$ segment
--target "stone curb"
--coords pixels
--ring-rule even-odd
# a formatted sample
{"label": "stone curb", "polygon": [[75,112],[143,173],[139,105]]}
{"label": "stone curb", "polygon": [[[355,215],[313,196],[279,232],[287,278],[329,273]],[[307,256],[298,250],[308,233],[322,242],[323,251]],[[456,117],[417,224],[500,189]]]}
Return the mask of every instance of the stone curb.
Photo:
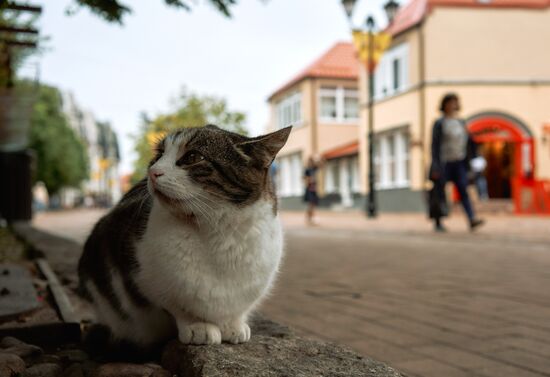
{"label": "stone curb", "polygon": [[[211,346],[192,346],[184,345],[174,340],[165,346],[162,356],[162,366],[174,374],[187,377],[283,377],[298,376],[353,377],[357,376],[374,377],[405,377],[402,374],[380,362],[360,355],[348,348],[332,343],[298,337],[288,328],[257,315],[251,320],[252,338],[248,343],[237,345],[226,344]],[[56,272],[64,279],[75,274],[75,267],[81,247],[78,243],[36,229],[26,222],[14,225],[15,232],[33,248],[44,255]]]}

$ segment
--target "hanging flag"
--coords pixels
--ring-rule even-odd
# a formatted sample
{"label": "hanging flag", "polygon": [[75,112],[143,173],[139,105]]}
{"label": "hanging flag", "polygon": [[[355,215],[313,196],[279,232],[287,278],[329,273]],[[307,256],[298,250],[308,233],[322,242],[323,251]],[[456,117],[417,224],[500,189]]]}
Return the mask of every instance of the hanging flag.
{"label": "hanging flag", "polygon": [[[383,32],[373,33],[373,49],[372,47],[373,54],[371,62],[373,64],[369,67],[369,71],[374,71],[384,52],[391,45],[391,35]],[[353,30],[353,41],[360,61],[365,64],[369,64],[369,54],[371,50],[369,44],[369,39],[368,32],[357,30]]]}

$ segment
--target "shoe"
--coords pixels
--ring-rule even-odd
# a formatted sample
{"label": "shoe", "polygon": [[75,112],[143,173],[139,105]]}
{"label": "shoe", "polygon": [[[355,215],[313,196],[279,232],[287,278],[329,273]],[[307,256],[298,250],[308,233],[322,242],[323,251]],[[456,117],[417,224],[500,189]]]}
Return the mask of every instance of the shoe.
{"label": "shoe", "polygon": [[446,229],[443,225],[439,224],[441,225],[436,225],[434,228],[435,232],[442,233],[448,232],[447,231],[447,227]]}
{"label": "shoe", "polygon": [[470,221],[470,230],[473,231],[478,227],[484,224],[485,222],[485,220],[481,219],[474,219]]}

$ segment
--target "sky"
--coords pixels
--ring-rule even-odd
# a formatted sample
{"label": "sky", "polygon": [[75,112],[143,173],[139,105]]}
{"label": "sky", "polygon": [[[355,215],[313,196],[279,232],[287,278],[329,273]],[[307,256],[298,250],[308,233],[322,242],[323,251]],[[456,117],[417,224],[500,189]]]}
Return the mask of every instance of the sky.
{"label": "sky", "polygon": [[[350,26],[339,0],[241,0],[233,9],[233,18],[226,19],[205,1],[197,1],[191,12],[165,6],[162,0],[122,0],[133,8],[133,13],[126,16],[123,25],[110,24],[84,9],[71,16],[65,15],[65,9],[74,3],[70,0],[45,0],[43,4],[43,12],[39,24],[42,35],[49,37],[46,51],[39,57],[41,82],[72,91],[81,107],[92,112],[98,120],[110,122],[119,137],[122,159],[120,169],[123,174],[131,172],[133,157],[131,135],[137,133],[140,112],[152,115],[170,110],[170,100],[178,94],[182,87],[201,95],[212,95],[225,98],[231,111],[241,111],[247,114],[246,126],[252,136],[260,134],[265,130],[269,120],[268,96],[338,41],[350,40]],[[386,21],[382,8],[384,0],[358,0],[354,14],[353,25],[361,25],[368,13],[372,11],[381,27]]]}

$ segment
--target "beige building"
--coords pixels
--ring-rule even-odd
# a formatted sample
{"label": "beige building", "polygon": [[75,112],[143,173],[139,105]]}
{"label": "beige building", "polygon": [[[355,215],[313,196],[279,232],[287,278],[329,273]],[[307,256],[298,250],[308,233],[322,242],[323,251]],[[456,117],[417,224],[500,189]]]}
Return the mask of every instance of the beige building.
{"label": "beige building", "polygon": [[[376,135],[374,160],[378,206],[380,211],[425,211],[424,191],[429,185],[427,174],[431,158],[431,141],[432,125],[440,115],[438,108],[444,93],[453,92],[460,96],[462,107],[461,113],[488,164],[485,174],[491,199],[512,203],[517,213],[550,213],[550,51],[544,42],[550,41],[550,0],[412,0],[399,10],[387,30],[393,37],[392,44],[378,64],[375,74],[374,130]],[[294,124],[294,130],[278,158],[277,184],[283,207],[297,208],[303,194],[302,171],[310,156],[319,155],[328,159],[319,176],[321,205],[362,206],[368,188],[367,117],[367,77],[365,67],[358,64],[352,44],[339,43],[269,97],[271,112],[270,129],[275,129]]]}
{"label": "beige building", "polygon": [[[431,127],[440,115],[438,109],[441,98],[447,91],[459,94],[462,105],[461,113],[488,163],[485,174],[488,181],[490,198],[514,200],[516,212],[550,212],[550,73],[550,49],[546,48],[546,42],[550,41],[550,0],[413,0],[399,11],[387,30],[394,36],[391,48],[385,53],[375,72],[375,99],[374,112],[376,140],[375,156],[377,199],[381,211],[424,210],[423,190],[427,183],[426,175],[430,160]],[[360,152],[361,192],[366,194],[368,157],[366,137],[359,137]],[[366,103],[366,73],[360,68],[361,104]],[[362,106],[359,135],[366,135],[367,110]]]}
{"label": "beige building", "polygon": [[301,204],[304,193],[303,178],[304,170],[310,157],[322,157],[326,160],[318,175],[319,191],[322,195],[322,205],[351,207],[357,204],[360,197],[360,177],[358,152],[359,118],[358,63],[352,43],[337,43],[325,53],[288,82],[274,92],[268,99],[271,108],[270,131],[293,125],[293,130],[286,145],[280,152],[276,162],[277,170],[277,187],[283,208],[298,208]]}

